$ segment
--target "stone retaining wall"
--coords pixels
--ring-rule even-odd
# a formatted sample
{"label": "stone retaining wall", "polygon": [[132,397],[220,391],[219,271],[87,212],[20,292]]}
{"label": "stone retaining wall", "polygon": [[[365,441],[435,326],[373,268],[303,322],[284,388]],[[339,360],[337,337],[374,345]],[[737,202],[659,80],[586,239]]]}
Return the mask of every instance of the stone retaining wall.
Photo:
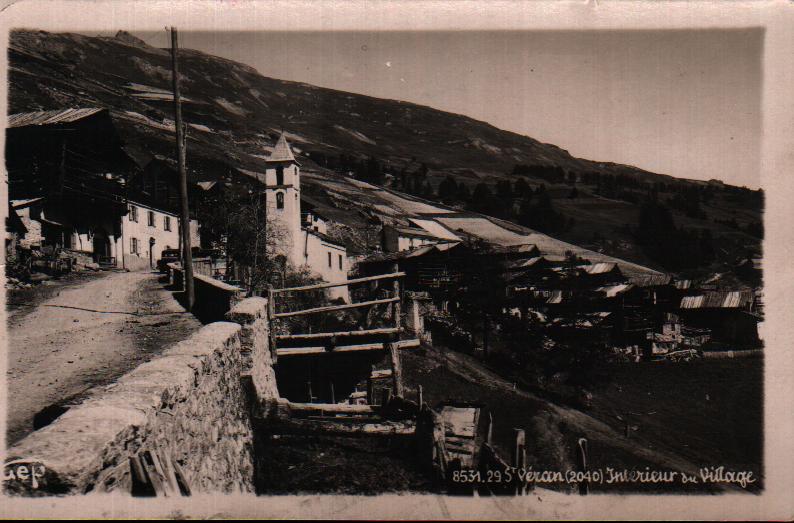
{"label": "stone retaining wall", "polygon": [[164,352],[162,356],[142,365],[65,413],[50,425],[29,435],[8,450],[7,459],[40,464],[45,472],[35,481],[5,481],[7,492],[29,495],[86,493],[92,491],[131,491],[129,458],[144,450],[155,451],[162,459],[166,456],[180,468],[192,492],[253,492],[254,476],[253,436],[249,403],[240,377],[244,372],[243,344],[253,383],[267,396],[278,395],[269,358],[265,314],[266,300],[258,298],[239,303],[229,317],[242,323],[219,322],[211,324]]}
{"label": "stone retaining wall", "polygon": [[262,403],[275,402],[279,397],[275,372],[273,366],[275,362],[275,347],[271,347],[269,336],[269,326],[267,318],[268,300],[261,297],[253,297],[244,300],[235,305],[225,316],[228,320],[241,325],[243,379],[249,379],[255,396]]}
{"label": "stone retaining wall", "polygon": [[[206,275],[194,273],[194,282],[195,304],[192,312],[203,322],[219,321],[224,319],[225,314],[237,303],[243,298],[244,290]],[[183,272],[179,264],[169,264],[170,283],[178,288],[182,288],[183,283]]]}

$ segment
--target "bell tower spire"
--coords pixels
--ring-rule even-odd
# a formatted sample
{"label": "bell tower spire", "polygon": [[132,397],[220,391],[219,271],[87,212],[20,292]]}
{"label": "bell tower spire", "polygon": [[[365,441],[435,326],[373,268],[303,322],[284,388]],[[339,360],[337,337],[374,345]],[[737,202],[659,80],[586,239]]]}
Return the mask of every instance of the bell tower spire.
{"label": "bell tower spire", "polygon": [[286,138],[286,133],[282,131],[272,151],[267,159],[266,181],[267,205],[267,219],[270,226],[276,227],[279,232],[279,238],[283,237],[283,252],[296,268],[302,266],[306,261],[300,250],[299,240],[301,231],[300,202],[300,167]]}

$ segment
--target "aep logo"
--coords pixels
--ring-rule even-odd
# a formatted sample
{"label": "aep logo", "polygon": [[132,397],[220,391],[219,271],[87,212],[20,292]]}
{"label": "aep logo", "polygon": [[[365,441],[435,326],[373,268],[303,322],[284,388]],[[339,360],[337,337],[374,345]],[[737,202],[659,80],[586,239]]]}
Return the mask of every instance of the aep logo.
{"label": "aep logo", "polygon": [[38,479],[44,477],[46,470],[44,465],[35,461],[27,459],[16,459],[5,463],[4,468],[3,481],[12,481],[22,483],[29,482],[32,489],[37,489],[39,485]]}

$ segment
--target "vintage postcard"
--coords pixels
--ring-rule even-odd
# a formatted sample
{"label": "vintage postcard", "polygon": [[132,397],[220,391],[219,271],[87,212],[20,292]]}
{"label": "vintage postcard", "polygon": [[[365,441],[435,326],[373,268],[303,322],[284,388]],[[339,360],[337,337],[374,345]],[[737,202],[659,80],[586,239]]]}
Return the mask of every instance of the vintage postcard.
{"label": "vintage postcard", "polygon": [[267,2],[75,2],[10,3],[3,13],[5,227],[2,517],[154,517],[388,519],[788,519],[792,516],[792,358],[788,333],[792,309],[792,111],[794,8],[790,2]]}

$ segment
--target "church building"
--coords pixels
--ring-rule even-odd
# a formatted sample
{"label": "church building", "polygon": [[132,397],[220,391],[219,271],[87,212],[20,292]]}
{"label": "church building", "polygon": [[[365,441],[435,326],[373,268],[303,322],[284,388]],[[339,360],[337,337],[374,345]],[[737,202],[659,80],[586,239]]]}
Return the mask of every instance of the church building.
{"label": "church building", "polygon": [[[301,215],[300,178],[300,163],[296,160],[283,132],[267,160],[265,183],[267,219],[268,227],[276,227],[278,241],[283,247],[283,253],[295,268],[306,266],[315,274],[330,283],[346,281],[349,268],[346,252],[346,248],[315,228],[303,226]],[[347,286],[328,289],[331,298],[342,298],[349,302]]]}

